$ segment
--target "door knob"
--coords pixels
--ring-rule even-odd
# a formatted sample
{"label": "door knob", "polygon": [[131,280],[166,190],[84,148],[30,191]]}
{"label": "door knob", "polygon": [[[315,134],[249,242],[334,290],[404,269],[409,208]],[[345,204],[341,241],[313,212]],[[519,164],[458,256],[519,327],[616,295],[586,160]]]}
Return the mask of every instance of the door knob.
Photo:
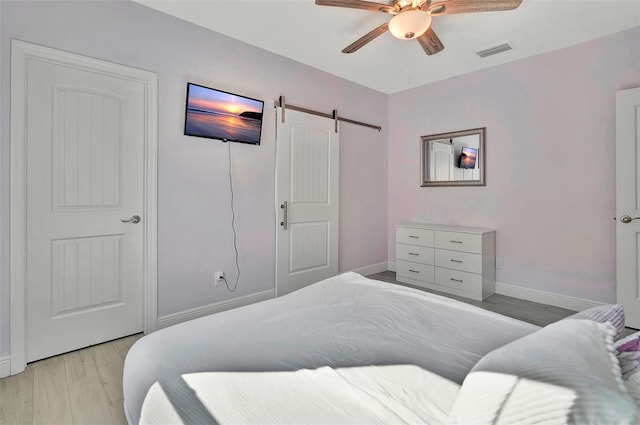
{"label": "door knob", "polygon": [[133,224],[136,224],[140,222],[141,221],[141,217],[137,215],[133,215],[131,218],[127,219],[121,219],[121,222],[129,222]]}
{"label": "door knob", "polygon": [[623,223],[629,223],[634,220],[639,219],[640,219],[640,217],[631,217],[628,215],[624,215],[620,217],[620,221]]}

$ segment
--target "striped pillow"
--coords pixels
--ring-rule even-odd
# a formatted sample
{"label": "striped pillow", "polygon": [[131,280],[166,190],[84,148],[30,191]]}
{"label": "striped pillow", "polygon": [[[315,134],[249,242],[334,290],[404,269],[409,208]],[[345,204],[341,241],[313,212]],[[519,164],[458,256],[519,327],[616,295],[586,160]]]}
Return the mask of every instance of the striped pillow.
{"label": "striped pillow", "polygon": [[573,390],[508,374],[478,371],[468,375],[465,379],[450,415],[448,423],[455,424],[475,424],[479,425],[490,424],[566,424],[568,420],[574,402],[577,396]]}
{"label": "striped pillow", "polygon": [[615,327],[616,331],[615,340],[619,340],[623,336],[625,328],[625,319],[623,307],[619,304],[612,304],[608,305],[604,305],[595,307],[585,310],[579,312],[566,318],[567,319],[579,319],[590,320],[602,323],[610,323]]}
{"label": "striped pillow", "polygon": [[587,320],[562,320],[490,352],[476,364],[464,382],[450,414],[450,422],[459,424],[558,423],[581,424],[631,424],[639,411],[622,380],[619,366],[613,346],[614,327],[608,323],[603,324]]}

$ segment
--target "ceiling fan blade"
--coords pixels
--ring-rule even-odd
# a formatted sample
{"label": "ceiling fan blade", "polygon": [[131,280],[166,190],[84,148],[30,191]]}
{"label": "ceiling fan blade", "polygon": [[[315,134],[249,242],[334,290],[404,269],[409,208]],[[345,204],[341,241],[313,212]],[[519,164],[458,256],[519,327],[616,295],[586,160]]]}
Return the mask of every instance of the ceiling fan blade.
{"label": "ceiling fan blade", "polygon": [[437,1],[430,4],[429,11],[432,16],[441,15],[464,13],[511,10],[517,8],[522,2],[522,0],[447,0],[445,1]]}
{"label": "ceiling fan blade", "polygon": [[416,39],[422,47],[427,55],[432,55],[437,53],[443,50],[444,46],[440,40],[431,27],[424,33],[424,34],[416,38]]}
{"label": "ceiling fan blade", "polygon": [[388,30],[388,23],[385,23],[371,31],[342,50],[342,53],[352,53],[358,50],[365,45]]}
{"label": "ceiling fan blade", "polygon": [[397,11],[393,7],[386,4],[372,2],[359,0],[315,0],[316,5],[326,6],[341,7],[359,9],[392,14],[397,14]]}

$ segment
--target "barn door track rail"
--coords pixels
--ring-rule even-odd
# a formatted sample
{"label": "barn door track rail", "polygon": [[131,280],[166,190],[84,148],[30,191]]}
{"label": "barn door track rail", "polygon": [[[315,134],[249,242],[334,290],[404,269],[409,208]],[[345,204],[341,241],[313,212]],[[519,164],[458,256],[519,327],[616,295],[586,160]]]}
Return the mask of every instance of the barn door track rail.
{"label": "barn door track rail", "polygon": [[338,116],[338,111],[334,109],[331,113],[325,113],[298,106],[287,104],[284,96],[280,96],[274,103],[275,107],[279,107],[282,108],[282,115],[281,119],[283,124],[285,121],[285,110],[288,109],[319,116],[332,119],[335,121],[335,132],[338,133],[338,122],[341,121],[343,122],[366,127],[381,131],[381,126],[371,124]]}

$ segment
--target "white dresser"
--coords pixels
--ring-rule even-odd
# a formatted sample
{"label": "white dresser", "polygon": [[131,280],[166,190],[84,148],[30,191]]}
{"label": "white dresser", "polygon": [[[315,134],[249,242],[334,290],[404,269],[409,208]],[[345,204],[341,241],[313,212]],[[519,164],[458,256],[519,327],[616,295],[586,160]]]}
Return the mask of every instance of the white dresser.
{"label": "white dresser", "polygon": [[477,300],[484,300],[495,292],[495,231],[490,229],[460,227],[415,223],[396,225],[396,280],[410,284]]}

